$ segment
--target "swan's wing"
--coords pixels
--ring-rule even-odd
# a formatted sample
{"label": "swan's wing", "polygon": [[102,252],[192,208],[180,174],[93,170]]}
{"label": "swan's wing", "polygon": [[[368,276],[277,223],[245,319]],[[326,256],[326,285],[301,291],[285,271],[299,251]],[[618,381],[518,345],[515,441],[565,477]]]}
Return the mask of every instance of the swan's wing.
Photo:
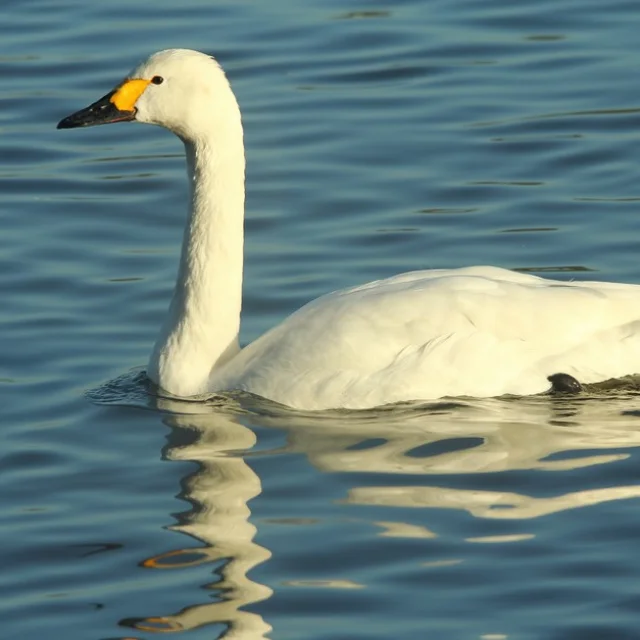
{"label": "swan's wing", "polygon": [[550,387],[546,377],[557,372],[570,373],[583,383],[634,373],[635,362],[640,362],[640,286],[603,283],[558,282],[491,267],[477,267],[465,269],[415,272],[326,295],[308,304],[245,349],[219,373],[214,383],[219,388],[239,387],[296,407],[365,406],[412,399],[428,399],[446,396],[495,396],[507,393],[526,394],[542,392]]}

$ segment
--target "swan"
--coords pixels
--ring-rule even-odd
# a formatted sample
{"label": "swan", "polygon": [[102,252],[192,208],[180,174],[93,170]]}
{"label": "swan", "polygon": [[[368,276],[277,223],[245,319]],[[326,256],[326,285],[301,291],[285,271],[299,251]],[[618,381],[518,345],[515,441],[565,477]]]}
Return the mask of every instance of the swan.
{"label": "swan", "polygon": [[587,384],[640,372],[640,285],[597,282],[561,282],[490,266],[415,271],[327,294],[307,304],[243,349],[239,343],[243,261],[244,180],[245,162],[241,113],[222,68],[210,55],[186,49],[170,49],[154,53],[102,99],[60,121],[62,129],[126,121],[160,125],[177,135],[184,143],[190,191],[190,209],[184,233],[177,278],[169,310],[150,358],[146,375],[162,390],[172,396],[200,398],[219,391],[243,390],[297,409],[316,410],[335,408],[362,409],[403,401],[430,400],[447,396],[494,397],[507,394],[528,395],[549,391],[553,377]]}

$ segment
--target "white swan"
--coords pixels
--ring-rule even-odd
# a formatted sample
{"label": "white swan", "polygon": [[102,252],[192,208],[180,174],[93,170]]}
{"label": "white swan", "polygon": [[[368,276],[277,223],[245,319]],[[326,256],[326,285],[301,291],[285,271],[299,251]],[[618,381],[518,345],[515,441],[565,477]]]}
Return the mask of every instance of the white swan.
{"label": "white swan", "polygon": [[59,129],[130,120],[163,126],[181,138],[185,145],[192,204],[184,235],[178,275],[169,311],[150,359],[147,375],[164,390],[177,396],[197,396],[217,391],[240,389],[301,409],[366,408],[400,401],[433,399],[445,396],[489,397],[505,394],[529,395],[550,389],[549,376],[563,371],[584,384],[640,372],[640,286],[610,283],[553,281],[492,267],[418,271],[327,294],[306,305],[250,345],[240,349],[239,340],[243,260],[244,152],[240,111],[224,73],[214,59],[194,50],[165,50],[153,55],[104,98],[59,122]]}

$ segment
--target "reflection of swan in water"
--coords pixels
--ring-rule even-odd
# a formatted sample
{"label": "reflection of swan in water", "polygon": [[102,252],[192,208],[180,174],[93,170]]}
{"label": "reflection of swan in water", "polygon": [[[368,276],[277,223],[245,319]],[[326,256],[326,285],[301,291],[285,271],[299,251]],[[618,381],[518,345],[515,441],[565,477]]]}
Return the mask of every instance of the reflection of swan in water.
{"label": "reflection of swan in water", "polygon": [[[382,474],[422,475],[477,474],[524,470],[559,472],[615,462],[629,458],[628,452],[602,453],[601,450],[620,449],[640,446],[640,432],[636,415],[621,412],[621,399],[564,399],[532,398],[518,401],[490,400],[451,405],[437,404],[424,411],[412,409],[381,411],[353,416],[348,420],[326,419],[320,423],[314,416],[299,417],[289,434],[290,450],[303,452],[315,466],[325,472],[372,472]],[[513,492],[470,490],[438,486],[397,486],[352,487],[346,499],[348,503],[402,507],[430,507],[463,509],[479,517],[509,519],[528,518],[608,501],[640,496],[640,485],[620,486],[563,493],[561,487],[556,496],[538,498]]]}
{"label": "reflection of swan in water", "polygon": [[[587,402],[571,399],[553,400],[537,398],[517,401],[491,400],[451,404],[439,403],[419,409],[407,407],[396,410],[351,414],[347,420],[336,413],[322,421],[311,415],[290,418],[289,439],[291,448],[307,455],[315,466],[326,471],[374,471],[380,473],[429,474],[501,472],[518,469],[565,470],[622,459],[627,454],[573,456],[569,458],[549,458],[555,454],[570,451],[622,448],[640,444],[637,418],[620,414],[615,402]],[[283,425],[280,417],[269,421],[259,418],[260,424]]]}
{"label": "reflection of swan in water", "polygon": [[[182,518],[183,522],[170,528],[206,543],[203,548],[178,549],[147,560],[142,564],[148,568],[169,570],[207,562],[223,564],[217,569],[221,579],[209,587],[218,592],[219,601],[189,607],[175,614],[136,620],[133,625],[139,630],[167,632],[187,630],[211,624],[224,624],[227,630],[219,637],[228,640],[260,640],[272,629],[260,615],[246,611],[242,607],[271,597],[271,589],[252,580],[246,575],[252,568],[268,559],[271,553],[253,541],[257,529],[249,521],[248,501],[261,493],[261,481],[238,453],[252,448],[256,440],[254,433],[220,410],[204,415],[185,415],[184,411],[194,405],[182,403],[179,408],[183,415],[170,415],[166,421],[174,430],[164,455],[171,460],[190,460],[198,463],[199,469],[183,481],[183,497],[197,506]],[[190,443],[180,443],[186,434],[191,434]]]}
{"label": "reflection of swan in water", "polygon": [[[138,619],[133,625],[140,630],[165,631],[187,630],[214,623],[225,625],[224,640],[257,640],[265,638],[271,627],[261,616],[244,608],[271,597],[271,589],[248,578],[249,570],[272,557],[270,552],[253,541],[256,532],[246,503],[261,494],[261,481],[241,457],[257,443],[251,425],[285,430],[288,444],[277,453],[302,453],[322,473],[341,473],[349,485],[342,503],[385,507],[447,508],[463,510],[478,518],[523,519],[640,495],[640,485],[563,491],[562,475],[558,475],[557,492],[551,497],[535,497],[514,491],[481,490],[476,487],[487,474],[523,470],[558,474],[591,466],[611,464],[629,457],[622,449],[640,446],[636,415],[625,415],[619,410],[625,406],[616,400],[606,401],[530,399],[524,402],[493,401],[435,405],[421,409],[406,408],[347,415],[340,413],[322,415],[293,412],[254,402],[213,406],[158,400],[162,409],[175,412],[165,419],[175,429],[165,454],[168,459],[197,461],[200,469],[185,479],[183,497],[198,506],[171,528],[206,543],[203,548],[173,551],[148,560],[144,564],[155,569],[170,568],[182,559],[197,557],[194,562],[223,562],[218,571],[222,579],[209,588],[219,590],[218,602],[194,605],[176,613],[155,618]],[[427,527],[395,520],[386,511],[370,523],[384,536],[421,538],[428,539],[437,535],[437,521]],[[383,482],[393,474],[419,478],[419,482],[396,486],[397,481]],[[358,486],[362,474],[376,474],[375,485]],[[458,487],[445,487],[447,475],[455,476]],[[437,482],[430,486],[424,479],[437,474]],[[461,488],[460,478],[473,473]]]}

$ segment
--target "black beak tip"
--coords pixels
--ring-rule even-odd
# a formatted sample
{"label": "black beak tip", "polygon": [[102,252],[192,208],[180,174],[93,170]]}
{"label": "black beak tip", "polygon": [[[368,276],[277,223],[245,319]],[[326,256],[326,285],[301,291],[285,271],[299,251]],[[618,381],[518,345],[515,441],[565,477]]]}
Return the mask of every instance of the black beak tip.
{"label": "black beak tip", "polygon": [[78,126],[78,125],[73,123],[69,117],[66,117],[58,122],[56,129],[65,129],[74,128]]}
{"label": "black beak tip", "polygon": [[96,113],[87,109],[67,117],[58,122],[56,129],[70,129],[96,126],[97,125],[131,121],[135,119],[136,111],[119,111],[115,109],[105,110],[100,113]]}
{"label": "black beak tip", "polygon": [[116,122],[130,121],[135,119],[136,111],[135,107],[131,111],[119,110],[111,101],[114,90],[91,105],[64,118],[58,122],[56,129],[70,129],[74,128],[87,127]]}

